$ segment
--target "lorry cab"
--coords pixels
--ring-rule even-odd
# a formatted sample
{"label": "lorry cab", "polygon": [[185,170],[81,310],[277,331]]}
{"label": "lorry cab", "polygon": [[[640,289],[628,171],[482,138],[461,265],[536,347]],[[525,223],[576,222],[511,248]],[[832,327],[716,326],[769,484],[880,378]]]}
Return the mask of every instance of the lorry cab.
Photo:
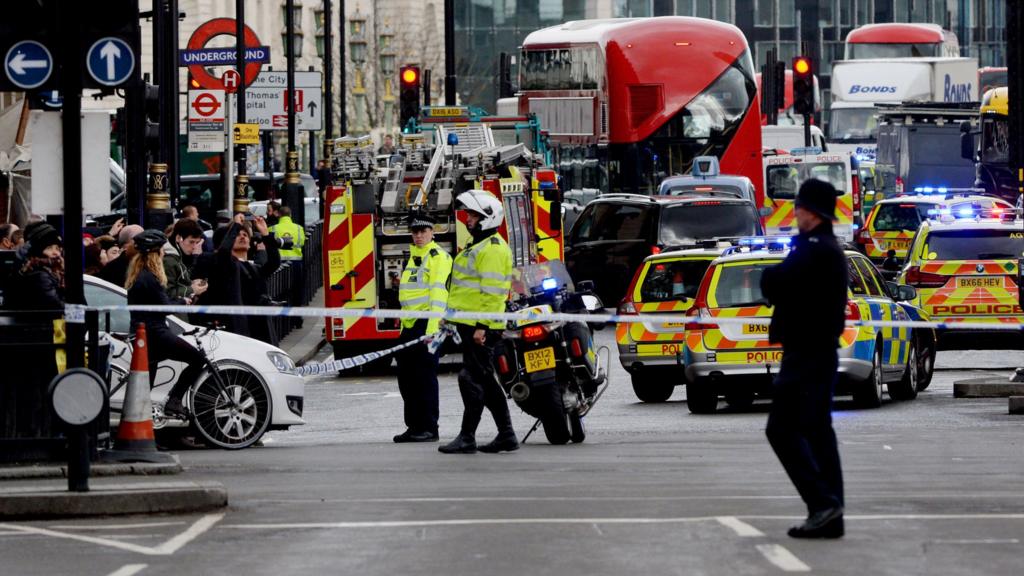
{"label": "lorry cab", "polygon": [[835,235],[843,241],[852,242],[855,228],[860,222],[860,199],[859,176],[856,172],[856,162],[849,153],[824,153],[819,149],[793,149],[791,154],[766,154],[763,158],[766,187],[764,207],[768,209],[766,220],[766,234],[771,235],[792,235],[797,233],[794,209],[794,204],[800,185],[808,179],[817,178],[830,182],[841,194],[837,200],[836,210],[838,219],[834,225]]}
{"label": "lorry cab", "polygon": [[[805,147],[804,129],[803,125],[769,125],[762,127],[762,148],[766,148],[788,150]],[[811,138],[810,147],[819,148],[825,152],[829,151],[825,136],[821,129],[813,124],[810,128]]]}

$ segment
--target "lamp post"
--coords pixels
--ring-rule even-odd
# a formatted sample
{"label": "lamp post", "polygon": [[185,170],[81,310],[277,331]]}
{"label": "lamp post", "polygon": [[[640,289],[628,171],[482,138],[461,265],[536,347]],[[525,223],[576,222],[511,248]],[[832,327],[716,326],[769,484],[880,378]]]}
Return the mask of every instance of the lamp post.
{"label": "lamp post", "polygon": [[285,198],[287,205],[291,208],[294,221],[300,225],[304,225],[304,209],[299,192],[300,181],[298,153],[296,149],[295,86],[295,61],[299,56],[302,36],[301,31],[296,31],[295,20],[296,10],[301,8],[301,4],[296,4],[296,0],[286,0],[285,7],[285,31],[284,35],[287,66],[286,104],[288,121],[285,185],[286,194]]}
{"label": "lamp post", "polygon": [[394,48],[394,42],[395,34],[389,23],[386,21],[378,36],[378,50],[381,74],[383,82],[383,95],[381,99],[383,103],[383,115],[379,124],[389,130],[394,125],[393,118],[395,99],[394,88],[395,68],[397,60],[397,55]]}
{"label": "lamp post", "polygon": [[317,24],[316,39],[318,57],[323,58],[324,70],[325,126],[323,156],[324,160],[329,162],[332,154],[334,134],[333,125],[333,51],[331,30],[332,26],[332,0],[324,0],[322,8],[315,11]]}
{"label": "lamp post", "polygon": [[367,131],[369,124],[366,98],[365,75],[362,66],[366,62],[367,52],[367,44],[365,33],[366,18],[362,16],[357,5],[356,13],[349,20],[350,27],[349,50],[354,69],[354,85],[351,92],[355,98],[355,115],[354,130],[361,132]]}

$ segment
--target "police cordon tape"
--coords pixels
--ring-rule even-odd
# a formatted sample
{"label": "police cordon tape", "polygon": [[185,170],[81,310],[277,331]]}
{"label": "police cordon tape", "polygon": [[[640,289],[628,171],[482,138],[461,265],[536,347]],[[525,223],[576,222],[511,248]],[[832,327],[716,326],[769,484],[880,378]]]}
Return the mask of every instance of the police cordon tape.
{"label": "police cordon tape", "polygon": [[293,373],[299,376],[312,376],[342,371],[355,368],[389,356],[409,347],[416,345],[422,342],[428,342],[428,351],[432,354],[436,354],[444,340],[451,336],[456,343],[462,343],[459,335],[452,327],[442,327],[440,331],[434,334],[425,334],[418,338],[407,341],[387,349],[357,355],[342,359],[336,359],[330,362],[306,364],[294,369]]}
{"label": "police cordon tape", "polygon": [[[626,315],[603,313],[544,313],[531,310],[495,313],[452,311],[441,312],[367,308],[363,309],[314,307],[227,306],[143,305],[86,306],[69,304],[64,307],[68,322],[83,322],[85,310],[108,311],[151,312],[197,315],[205,314],[283,317],[338,318],[417,319],[525,321],[554,321],[600,323],[721,324],[770,324],[771,319],[767,317],[690,316],[675,314],[630,314]],[[911,328],[933,328],[939,330],[1024,331],[1024,323],[992,322],[942,322],[903,320],[898,321],[878,320],[847,320],[846,325],[850,327]]]}

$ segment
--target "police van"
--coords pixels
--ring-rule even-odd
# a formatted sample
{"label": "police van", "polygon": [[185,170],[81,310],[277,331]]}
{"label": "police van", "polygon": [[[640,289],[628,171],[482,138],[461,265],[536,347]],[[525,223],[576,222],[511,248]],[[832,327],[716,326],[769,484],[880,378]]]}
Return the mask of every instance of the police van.
{"label": "police van", "polygon": [[792,235],[797,233],[794,204],[800,185],[811,178],[817,178],[831,183],[840,195],[837,199],[836,212],[838,219],[834,224],[834,233],[841,241],[852,242],[861,221],[860,215],[861,199],[856,160],[848,153],[824,153],[818,148],[793,149],[790,154],[776,154],[765,152],[763,158],[766,191],[764,205],[769,213],[766,219],[766,235]]}

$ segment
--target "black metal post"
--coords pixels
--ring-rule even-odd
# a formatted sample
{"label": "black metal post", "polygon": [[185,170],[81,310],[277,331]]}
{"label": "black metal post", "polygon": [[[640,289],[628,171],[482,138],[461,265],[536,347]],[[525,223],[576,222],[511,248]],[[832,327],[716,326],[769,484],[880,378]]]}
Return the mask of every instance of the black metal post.
{"label": "black metal post", "polygon": [[324,80],[325,116],[324,159],[329,159],[333,146],[334,133],[333,112],[333,63],[332,26],[332,0],[324,0],[324,36],[323,40],[324,52],[323,60],[324,64]]}
{"label": "black metal post", "polygon": [[[244,37],[245,25],[245,0],[236,0],[236,68],[240,81],[235,95],[236,101],[237,123],[246,123],[245,86],[245,41]],[[237,165],[237,175],[247,175],[247,145],[236,145],[235,154]],[[242,191],[236,190],[236,196]]]}
{"label": "black metal post", "polygon": [[294,0],[286,0],[286,47],[287,73],[287,100],[286,104],[288,121],[285,185],[285,202],[291,209],[294,222],[300,225],[304,225],[304,211],[299,189],[300,183],[298,153],[296,147],[296,135],[295,84],[294,21]]}
{"label": "black metal post", "polygon": [[[1024,125],[1024,104],[1021,100],[1024,96],[1024,48],[1021,44],[1024,39],[1021,29],[1024,24],[1024,9],[1017,0],[1006,0],[1006,58],[1008,70],[1008,96],[1009,104],[1008,133],[1019,135]],[[1018,137],[1009,139],[1009,161],[1011,169],[1017,177],[1019,193],[1024,194],[1024,146]],[[1016,370],[1012,380],[1018,382],[1024,382],[1024,366]],[[1024,265],[1024,253],[1018,256],[1018,265]],[[1020,287],[1020,292],[1024,294],[1024,287]],[[1018,299],[1024,306],[1024,298]]]}
{"label": "black metal post", "polygon": [[[63,230],[65,253],[65,302],[69,304],[85,304],[83,275],[84,257],[82,238],[83,208],[81,105],[82,79],[82,56],[79,44],[81,5],[76,2],[58,4],[58,29],[61,40],[60,61],[60,89],[64,99],[62,118],[64,207]],[[66,348],[67,368],[84,367],[84,324],[69,322],[66,327],[67,337]]]}
{"label": "black metal post", "polygon": [[136,83],[125,88],[125,116],[127,125],[125,142],[127,217],[127,223],[141,225],[143,221],[145,192],[146,188],[146,169],[147,155],[145,149],[145,102],[144,97],[145,89],[136,71]]}
{"label": "black metal post", "polygon": [[347,83],[346,73],[347,69],[345,40],[346,36],[346,17],[345,0],[339,0],[339,32],[338,36],[339,56],[338,64],[340,77],[339,82],[339,119],[338,132],[339,136],[343,136],[347,135],[347,106],[346,101],[347,87]]}
{"label": "black metal post", "polygon": [[456,87],[454,34],[454,0],[445,0],[444,5],[445,47],[445,106],[453,106],[456,104]]}
{"label": "black metal post", "polygon": [[178,59],[179,45],[179,0],[166,0],[166,13],[164,25],[164,39],[163,52],[160,58],[165,71],[160,84],[161,92],[164,96],[161,103],[161,139],[163,151],[162,162],[168,165],[167,178],[167,190],[170,194],[171,208],[176,207],[179,188],[180,165],[179,124],[180,124]]}

